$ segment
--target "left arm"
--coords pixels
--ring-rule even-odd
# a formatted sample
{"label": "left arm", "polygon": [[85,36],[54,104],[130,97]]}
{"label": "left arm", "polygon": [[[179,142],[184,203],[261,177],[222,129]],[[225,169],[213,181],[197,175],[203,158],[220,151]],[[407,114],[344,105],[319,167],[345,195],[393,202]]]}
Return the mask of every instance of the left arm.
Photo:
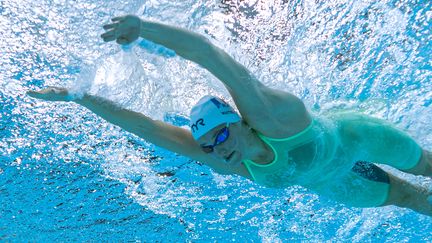
{"label": "left arm", "polygon": [[159,23],[142,20],[135,16],[131,15],[121,17],[113,18],[114,23],[104,26],[107,32],[102,35],[103,41],[111,41],[116,39],[118,44],[127,44],[135,40],[140,36],[151,41],[164,46],[173,50],[179,55],[200,65],[205,68],[218,78],[223,83],[230,93],[234,100],[243,118],[255,129],[269,136],[280,135],[281,131],[301,130],[309,124],[310,118],[308,113],[302,101],[293,94],[281,91],[274,90],[263,85],[257,78],[252,75],[248,69],[234,59],[221,49],[213,45],[203,36],[187,30]]}

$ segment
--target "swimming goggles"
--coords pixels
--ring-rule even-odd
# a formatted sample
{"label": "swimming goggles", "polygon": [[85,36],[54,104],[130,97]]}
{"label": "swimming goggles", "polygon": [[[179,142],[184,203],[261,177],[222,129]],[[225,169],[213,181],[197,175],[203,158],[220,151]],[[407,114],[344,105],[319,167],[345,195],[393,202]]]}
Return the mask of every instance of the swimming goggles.
{"label": "swimming goggles", "polygon": [[206,153],[211,153],[214,151],[214,147],[225,142],[229,137],[229,131],[228,126],[229,128],[229,123],[226,123],[228,124],[217,133],[214,143],[212,144],[214,145],[207,145],[201,146],[201,149]]}

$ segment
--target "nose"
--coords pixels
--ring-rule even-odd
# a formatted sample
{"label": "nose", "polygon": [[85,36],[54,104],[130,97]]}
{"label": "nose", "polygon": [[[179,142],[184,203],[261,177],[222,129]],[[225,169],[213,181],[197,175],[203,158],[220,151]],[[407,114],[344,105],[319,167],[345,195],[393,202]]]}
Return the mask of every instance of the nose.
{"label": "nose", "polygon": [[218,145],[214,147],[214,151],[218,156],[223,157],[223,158],[227,156],[229,151],[228,150],[224,145],[225,144],[222,144]]}

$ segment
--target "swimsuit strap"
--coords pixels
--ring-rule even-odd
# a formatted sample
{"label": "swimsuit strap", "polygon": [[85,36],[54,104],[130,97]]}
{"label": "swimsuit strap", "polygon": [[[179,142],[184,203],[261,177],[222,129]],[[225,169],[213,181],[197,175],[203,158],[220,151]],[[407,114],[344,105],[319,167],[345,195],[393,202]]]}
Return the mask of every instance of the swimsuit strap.
{"label": "swimsuit strap", "polygon": [[[289,173],[292,172],[295,166],[295,162],[290,160],[292,159],[289,156],[289,151],[297,148],[314,140],[317,136],[317,129],[314,129],[315,125],[315,121],[312,121],[304,130],[294,135],[287,138],[270,138],[258,133],[258,135],[262,141],[268,145],[272,150],[274,154],[274,160],[267,164],[260,164],[251,160],[243,160],[243,163],[249,172],[253,179],[255,181],[259,183],[267,180],[268,176],[276,172],[281,171]],[[281,184],[276,182],[271,184]],[[288,176],[286,173],[284,177]]]}

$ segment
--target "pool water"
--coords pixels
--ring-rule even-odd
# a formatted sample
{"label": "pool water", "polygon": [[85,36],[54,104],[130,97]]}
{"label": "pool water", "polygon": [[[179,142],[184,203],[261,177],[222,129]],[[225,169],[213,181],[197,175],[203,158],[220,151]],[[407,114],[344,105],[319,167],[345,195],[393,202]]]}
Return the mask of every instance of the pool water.
{"label": "pool water", "polygon": [[[264,188],[239,177],[218,175],[200,163],[157,147],[106,122],[76,104],[43,102],[24,95],[27,89],[38,89],[53,85],[70,87],[78,92],[88,92],[113,100],[126,107],[179,126],[186,126],[189,108],[202,96],[209,93],[229,98],[227,91],[213,76],[195,64],[181,59],[170,51],[142,41],[127,50],[112,43],[104,44],[98,36],[103,33],[102,25],[109,22],[111,17],[131,13],[150,19],[184,27],[203,34],[246,66],[266,85],[297,94],[316,114],[335,109],[352,109],[386,119],[409,132],[423,147],[432,150],[431,124],[432,116],[432,67],[430,59],[432,52],[432,1],[313,1],[309,0],[277,1],[208,1],[186,0],[179,2],[164,0],[132,1],[68,0],[1,0],[0,5],[0,155],[0,241],[22,242],[87,241],[226,241],[279,242],[283,241],[432,242],[432,219],[409,210],[393,207],[362,209],[347,207],[320,197],[301,187],[293,187],[282,190]],[[431,186],[431,179],[402,175],[420,184]]]}

